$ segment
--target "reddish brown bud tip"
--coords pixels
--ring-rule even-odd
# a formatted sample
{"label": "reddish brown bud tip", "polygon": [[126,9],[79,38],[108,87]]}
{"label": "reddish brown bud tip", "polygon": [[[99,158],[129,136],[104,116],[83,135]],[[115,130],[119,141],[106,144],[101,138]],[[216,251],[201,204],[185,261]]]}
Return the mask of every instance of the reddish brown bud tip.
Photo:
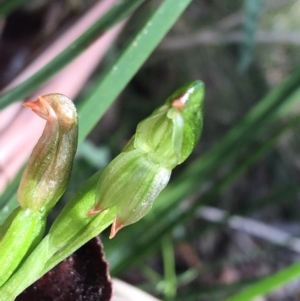
{"label": "reddish brown bud tip", "polygon": [[113,224],[112,225],[110,234],[109,238],[112,239],[117,233],[122,227],[123,229],[124,224],[117,219],[117,216],[114,220]]}
{"label": "reddish brown bud tip", "polygon": [[88,217],[90,217],[94,215],[98,214],[103,211],[103,210],[95,208],[92,208],[87,214]]}
{"label": "reddish brown bud tip", "polygon": [[182,98],[177,98],[179,99],[175,99],[172,103],[172,106],[179,110],[182,110],[184,107],[184,105],[181,99]]}
{"label": "reddish brown bud tip", "polygon": [[40,116],[42,118],[48,120],[50,119],[50,117],[56,118],[56,114],[55,113],[49,104],[49,103],[44,100],[43,97],[40,96],[36,101],[32,102],[27,102],[23,103],[23,105],[29,108],[34,112]]}

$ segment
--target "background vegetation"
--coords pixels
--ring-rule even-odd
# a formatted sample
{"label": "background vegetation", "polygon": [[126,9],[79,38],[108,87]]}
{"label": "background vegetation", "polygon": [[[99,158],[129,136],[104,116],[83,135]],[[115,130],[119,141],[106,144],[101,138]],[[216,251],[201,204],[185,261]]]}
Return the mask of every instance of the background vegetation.
{"label": "background vegetation", "polygon": [[[123,2],[124,10],[115,12],[97,24],[98,30],[116,22],[132,10],[133,14],[126,27],[77,100],[81,127],[80,145],[74,165],[72,179],[63,201],[67,201],[87,178],[117,155],[134,131],[136,124],[146,116],[180,85],[193,79],[202,79],[206,86],[204,130],[201,141],[188,161],[174,171],[171,183],[158,199],[151,213],[141,221],[123,230],[110,242],[104,234],[102,238],[112,274],[138,286],[163,299],[178,300],[250,300],[261,295],[260,300],[299,300],[300,253],[299,192],[299,103],[300,91],[299,20],[300,0],[270,0],[218,1],[214,0],[174,1],[140,1],[132,0]],[[30,93],[48,77],[50,72],[57,71],[63,58],[72,59],[76,53],[69,48],[52,62],[50,67],[0,98],[1,107]],[[7,7],[8,2],[33,15],[39,9],[49,9],[51,1],[43,1],[43,5],[35,5],[35,0],[25,4],[13,0],[0,3],[0,11],[4,19],[9,17],[15,7]],[[87,1],[85,5],[78,1],[65,0],[63,6],[67,20],[76,19],[94,1]],[[155,25],[146,37],[142,38],[134,49],[129,47],[148,21]],[[10,51],[11,58],[1,62],[3,75],[9,69],[17,52]],[[0,201],[3,207],[16,187],[14,183],[3,195]],[[77,51],[81,51],[89,40],[93,40],[93,30],[80,37],[84,41]],[[33,47],[44,47],[48,37],[27,45],[29,54]],[[96,104],[108,88],[108,93],[100,100],[105,104],[98,110]],[[159,17],[160,4],[166,7],[164,18]],[[156,46],[169,27],[173,27],[160,44]],[[121,70],[116,76],[112,71],[116,63]],[[2,87],[11,80],[2,75]],[[95,123],[106,111],[105,115],[90,132]],[[22,68],[31,60],[29,55]]]}

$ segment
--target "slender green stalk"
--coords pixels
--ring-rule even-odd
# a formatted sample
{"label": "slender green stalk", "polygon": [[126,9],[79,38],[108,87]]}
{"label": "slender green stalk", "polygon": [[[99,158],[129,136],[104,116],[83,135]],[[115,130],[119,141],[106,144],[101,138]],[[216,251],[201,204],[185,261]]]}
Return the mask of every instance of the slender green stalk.
{"label": "slender green stalk", "polygon": [[1,265],[0,274],[0,286],[11,276],[21,261],[40,241],[44,233],[46,222],[45,216],[38,212],[34,212],[29,209],[23,209],[19,207],[13,211],[11,215],[0,228],[0,267]]}
{"label": "slender green stalk", "polygon": [[169,299],[173,299],[176,295],[177,281],[175,267],[175,262],[173,245],[172,241],[170,237],[164,237],[161,242],[162,242],[162,252],[164,267],[164,293],[166,298]]}
{"label": "slender green stalk", "polygon": [[91,178],[68,203],[58,217],[46,236],[37,247],[6,283],[0,287],[0,300],[11,301],[27,287],[39,278],[50,269],[77,249],[86,242],[104,230],[113,221],[115,213],[113,208],[93,217],[87,217],[87,208],[91,208],[94,202],[95,196],[95,186],[101,171]]}
{"label": "slender green stalk", "polygon": [[66,241],[63,248],[56,247],[51,242],[52,238],[57,234],[55,232],[48,234],[31,254],[22,266],[22,268],[11,277],[0,289],[0,301],[12,301],[25,289],[62,260],[71,254],[83,244],[104,230],[108,225],[112,223],[115,214],[113,210],[108,210],[94,217],[87,226],[76,233],[76,234]]}

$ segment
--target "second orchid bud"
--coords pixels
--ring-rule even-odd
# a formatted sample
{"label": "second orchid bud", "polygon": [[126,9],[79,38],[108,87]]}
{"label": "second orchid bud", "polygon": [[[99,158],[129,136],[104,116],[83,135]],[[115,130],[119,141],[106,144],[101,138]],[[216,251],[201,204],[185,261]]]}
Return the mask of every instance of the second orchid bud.
{"label": "second orchid bud", "polygon": [[23,174],[18,191],[18,200],[21,207],[43,212],[49,211],[55,204],[65,190],[70,176],[74,156],[76,151],[77,143],[78,130],[76,109],[71,100],[61,94],[49,94],[40,97],[34,102],[27,102],[23,104],[32,109],[34,112],[47,121],[44,131],[36,146],[33,150],[26,168]]}
{"label": "second orchid bud", "polygon": [[164,105],[153,112],[151,116],[139,123],[136,133],[120,155],[115,158],[104,170],[99,179],[97,186],[96,199],[94,207],[89,211],[89,215],[96,214],[108,208],[115,207],[117,213],[112,226],[110,238],[112,237],[123,227],[133,223],[140,219],[151,209],[153,201],[165,187],[169,181],[172,169],[176,166],[184,161],[191,153],[201,133],[203,120],[202,113],[202,107],[204,92],[203,82],[195,81],[185,85],[170,96]]}

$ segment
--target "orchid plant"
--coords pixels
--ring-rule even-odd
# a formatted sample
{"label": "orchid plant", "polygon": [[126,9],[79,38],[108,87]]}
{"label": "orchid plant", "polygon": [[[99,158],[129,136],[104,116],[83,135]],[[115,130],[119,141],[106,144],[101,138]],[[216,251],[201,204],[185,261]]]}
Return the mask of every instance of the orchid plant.
{"label": "orchid plant", "polygon": [[0,300],[13,300],[27,287],[89,240],[99,234],[112,223],[110,238],[114,237],[120,229],[139,220],[150,210],[155,199],[168,183],[173,169],[190,155],[202,132],[204,85],[199,80],[184,85],[172,94],[161,107],[157,109],[147,118],[138,124],[136,132],[120,154],[108,166],[91,177],[67,204],[55,220],[48,233],[44,236],[46,218],[65,190],[70,176],[73,159],[76,151],[78,134],[76,109],[71,100],[61,94],[50,94],[40,97],[34,102],[28,102],[24,104],[47,121],[44,131],[33,151],[23,175],[18,191],[19,205],[0,227]]}

